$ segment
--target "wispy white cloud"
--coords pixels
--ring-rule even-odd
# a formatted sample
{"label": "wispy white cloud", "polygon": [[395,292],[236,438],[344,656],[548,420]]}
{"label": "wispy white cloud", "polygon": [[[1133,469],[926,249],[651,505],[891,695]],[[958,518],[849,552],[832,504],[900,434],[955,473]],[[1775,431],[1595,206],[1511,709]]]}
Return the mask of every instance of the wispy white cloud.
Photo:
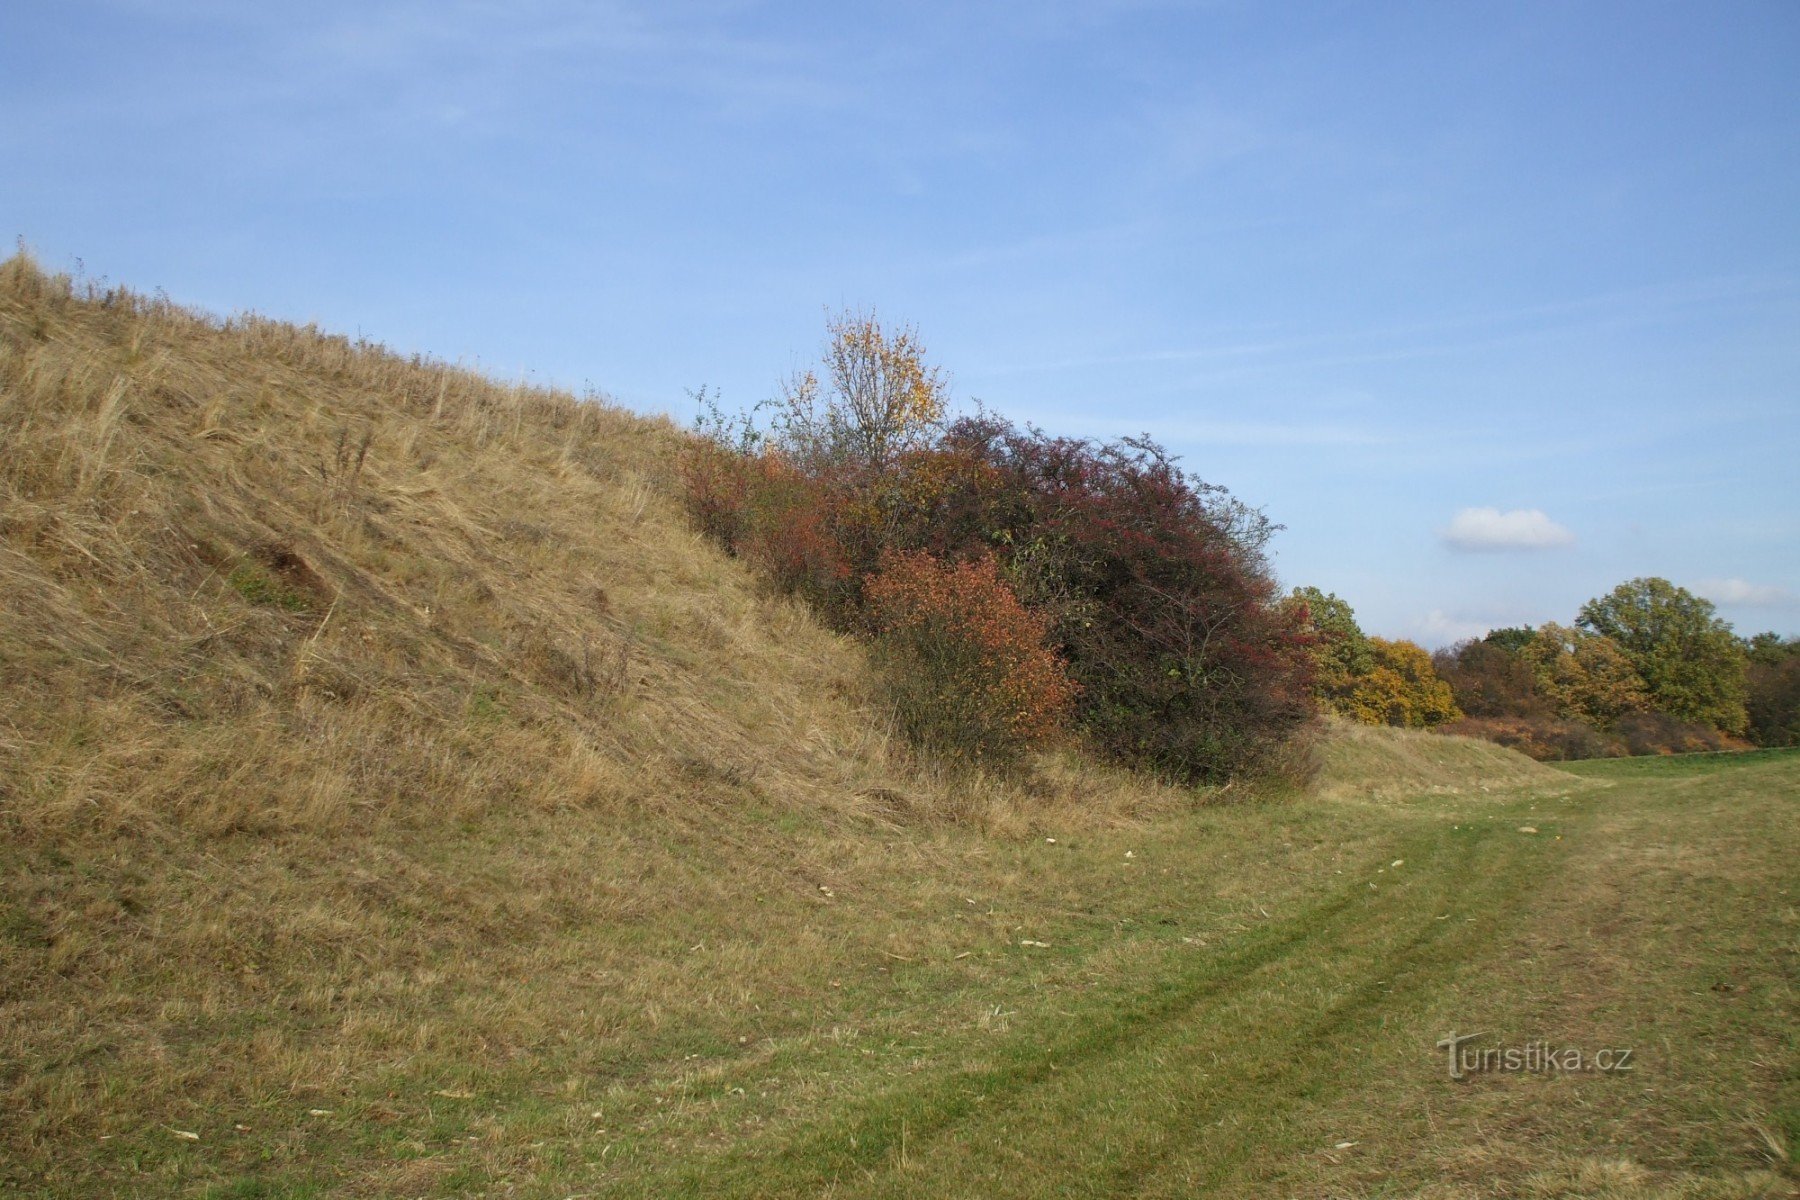
{"label": "wispy white cloud", "polygon": [[1741,578],[1730,578],[1701,580],[1693,584],[1693,591],[1720,604],[1748,607],[1785,608],[1800,607],[1800,595],[1784,587],[1754,583]]}
{"label": "wispy white cloud", "polygon": [[1539,550],[1569,545],[1575,541],[1575,535],[1539,509],[1522,509],[1502,511],[1492,506],[1460,509],[1438,536],[1451,548],[1466,551],[1496,551]]}

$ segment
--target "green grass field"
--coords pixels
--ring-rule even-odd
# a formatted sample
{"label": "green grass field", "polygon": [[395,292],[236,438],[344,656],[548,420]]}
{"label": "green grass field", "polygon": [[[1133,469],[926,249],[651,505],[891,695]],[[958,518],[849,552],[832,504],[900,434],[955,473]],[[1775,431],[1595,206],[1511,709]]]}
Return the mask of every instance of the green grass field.
{"label": "green grass field", "polygon": [[[870,994],[909,1027],[849,1053],[802,1042],[755,1066],[676,1086],[647,1126],[613,1145],[622,1165],[598,1176],[599,1194],[1080,1195],[1306,1194],[1757,1195],[1782,1191],[1775,1176],[1795,1138],[1793,852],[1800,755],[1723,759],[1584,765],[1588,786],[1526,792],[1480,803],[1430,802],[1349,813],[1316,804],[1234,813],[1201,829],[1171,829],[1129,863],[1140,871],[1102,913],[1074,914],[1033,928],[1050,947],[1002,956],[1011,969],[988,985],[1006,1027],[943,1020],[966,991],[953,968],[919,967]],[[1487,1044],[1633,1049],[1630,1070],[1607,1075],[1492,1075],[1453,1082],[1434,1040],[1451,1031],[1492,1031]],[[768,1081],[817,1076],[844,1081],[797,1106]]]}
{"label": "green grass field", "polygon": [[[603,924],[579,918],[474,962],[475,980],[433,979],[402,936],[313,969],[315,982],[342,977],[335,999],[270,981],[286,1005],[165,1006],[147,1068],[162,1072],[151,1092],[133,1084],[127,1030],[91,1046],[77,1036],[8,1066],[66,1090],[98,1072],[98,1111],[13,1124],[5,1180],[26,1194],[1104,1196],[1117,1195],[1746,1196],[1791,1194],[1800,1087],[1795,1084],[1795,836],[1800,754],[1598,762],[1497,789],[1343,795],[1221,808],[1129,828],[998,841],[955,833],[901,834],[830,867],[817,858],[841,838],[795,820],[773,820],[766,840],[737,839],[745,887],[699,870],[678,904]],[[1633,1050],[1628,1072],[1477,1073],[1453,1082],[1437,1041],[1453,1031],[1486,1035],[1471,1045]],[[535,857],[607,854],[540,821],[489,824],[429,873],[467,878],[496,844],[512,848],[480,886],[506,891],[508,871]],[[257,1089],[260,1046],[329,1038],[346,1069],[313,1088]],[[720,858],[699,827],[638,857],[647,874]],[[626,1009],[606,1003],[626,959],[663,964]],[[802,886],[772,889],[769,857],[786,842]],[[257,865],[213,844],[212,886]],[[161,984],[176,999],[193,986],[173,976]],[[490,911],[495,939],[519,935]]]}

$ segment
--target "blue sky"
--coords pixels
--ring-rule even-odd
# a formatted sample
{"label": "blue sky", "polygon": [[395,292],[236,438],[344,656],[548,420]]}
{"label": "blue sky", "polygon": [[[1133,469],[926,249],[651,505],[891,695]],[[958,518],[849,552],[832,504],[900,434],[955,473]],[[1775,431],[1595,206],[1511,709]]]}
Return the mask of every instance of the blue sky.
{"label": "blue sky", "polygon": [[44,260],[223,312],[253,308],[542,382],[598,388],[632,407],[691,415],[687,390],[709,385],[731,406],[759,401],[819,349],[826,310],[862,305],[917,328],[962,397],[1062,434],[1150,433],[1287,528],[1273,544],[1279,575],[1345,596],[1370,631],[1437,644],[1495,625],[1570,620],[1581,602],[1634,575],[1661,574],[1713,598],[1741,632],[1800,627],[1800,3],[1762,3],[907,3],[238,3],[219,0],[72,2],[0,8],[0,234],[18,235]]}

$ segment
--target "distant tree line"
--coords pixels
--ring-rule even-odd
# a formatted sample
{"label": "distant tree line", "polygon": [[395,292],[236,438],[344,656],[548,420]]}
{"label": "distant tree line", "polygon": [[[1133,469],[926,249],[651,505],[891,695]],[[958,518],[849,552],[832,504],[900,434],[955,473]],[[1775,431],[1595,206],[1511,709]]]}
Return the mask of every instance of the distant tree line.
{"label": "distant tree line", "polygon": [[1800,744],[1800,641],[1768,632],[1740,640],[1708,601],[1659,577],[1636,578],[1583,605],[1573,625],[1501,629],[1437,652],[1433,664],[1452,689],[1467,718],[1452,728],[1511,744],[1541,758],[1570,758]]}
{"label": "distant tree line", "polygon": [[1295,588],[1285,603],[1307,633],[1315,668],[1315,699],[1323,710],[1367,724],[1430,729],[1461,717],[1451,687],[1435,673],[1430,654],[1414,642],[1367,636],[1358,624],[1351,606],[1341,598],[1313,587]]}
{"label": "distant tree line", "polygon": [[1584,604],[1573,625],[1503,628],[1430,654],[1411,642],[1366,636],[1346,601],[1312,587],[1295,589],[1288,598],[1311,637],[1317,700],[1325,710],[1365,723],[1436,729],[1493,739],[1544,760],[1800,744],[1800,640],[1766,632],[1740,640],[1707,601],[1661,578],[1638,578]]}

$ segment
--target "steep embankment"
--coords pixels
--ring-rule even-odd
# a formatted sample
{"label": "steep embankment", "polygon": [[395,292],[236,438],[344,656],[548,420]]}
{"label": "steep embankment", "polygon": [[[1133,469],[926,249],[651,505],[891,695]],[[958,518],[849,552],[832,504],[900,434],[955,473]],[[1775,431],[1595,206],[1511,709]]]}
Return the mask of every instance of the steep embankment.
{"label": "steep embankment", "polygon": [[[0,267],[0,1080],[9,1095],[8,1160],[26,1174],[66,1160],[78,1193],[112,1177],[139,1135],[298,1096],[374,1087],[403,1061],[424,1077],[489,1072],[578,1029],[584,1057],[643,1065],[668,1050],[642,1050],[670,1023],[718,1038],[771,991],[817,994],[844,964],[911,944],[905,916],[965,888],[952,865],[980,848],[938,831],[1102,827],[1130,813],[1181,808],[1191,799],[1108,772],[1052,763],[1031,782],[944,780],[909,765],[871,704],[864,658],[689,531],[669,493],[681,435],[664,423],[252,316],[221,321],[126,293],[82,290],[18,257]],[[812,917],[859,884],[894,920],[814,929]],[[738,929],[744,911],[765,915],[767,930]],[[779,953],[754,948],[778,929]]]}
{"label": "steep embankment", "polygon": [[465,819],[493,809],[690,804],[697,794],[878,818],[900,805],[934,811],[971,802],[904,772],[866,700],[866,670],[855,648],[821,630],[691,533],[668,495],[679,435],[668,425],[563,394],[495,384],[475,374],[252,316],[222,322],[119,292],[82,295],[17,258],[0,268],[0,671],[0,777],[9,822],[30,833],[170,825],[193,831],[368,828],[373,822]]}

